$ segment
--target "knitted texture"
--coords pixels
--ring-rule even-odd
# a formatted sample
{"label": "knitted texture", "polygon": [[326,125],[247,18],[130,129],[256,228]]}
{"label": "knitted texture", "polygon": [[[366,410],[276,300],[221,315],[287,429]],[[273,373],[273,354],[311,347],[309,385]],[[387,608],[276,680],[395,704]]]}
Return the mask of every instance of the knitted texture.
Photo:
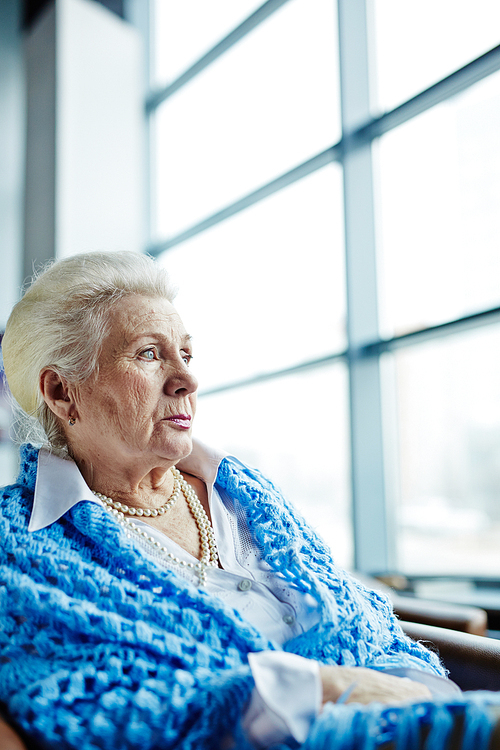
{"label": "knitted texture", "polygon": [[466,693],[462,697],[449,701],[442,700],[389,707],[374,703],[366,706],[328,704],[312,728],[301,750],[375,750],[380,747],[392,750],[447,750],[453,748],[464,750],[488,750],[490,737],[495,723],[495,716],[489,708],[495,706],[497,711],[500,704],[500,693]]}
{"label": "knitted texture", "polygon": [[[227,735],[239,736],[239,721],[253,686],[247,659],[248,653],[274,647],[236,612],[146,556],[107,511],[95,503],[81,502],[50,527],[36,532],[27,532],[36,475],[37,450],[29,445],[22,450],[20,475],[16,484],[3,489],[0,498],[0,697],[14,720],[43,748],[77,748],[81,750],[151,750],[219,748]],[[444,673],[436,656],[404,635],[385,598],[356,582],[335,565],[327,548],[264,476],[230,459],[222,460],[216,485],[244,508],[248,525],[263,558],[294,587],[312,594],[321,604],[321,621],[312,630],[285,643],[284,649],[322,662],[375,667],[408,666]],[[317,747],[322,747],[322,728],[317,730]]]}

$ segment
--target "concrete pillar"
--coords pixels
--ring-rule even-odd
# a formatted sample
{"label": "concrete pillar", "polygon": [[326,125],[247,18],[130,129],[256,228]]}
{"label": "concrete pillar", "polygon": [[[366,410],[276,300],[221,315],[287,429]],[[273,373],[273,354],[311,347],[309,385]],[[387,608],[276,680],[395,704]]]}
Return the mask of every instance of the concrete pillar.
{"label": "concrete pillar", "polygon": [[36,266],[53,257],[63,257],[84,251],[121,249],[139,251],[143,250],[145,221],[144,174],[143,54],[140,35],[135,28],[93,0],[55,0],[41,15],[28,32],[25,45],[27,88],[27,127],[24,256],[24,276],[30,276]]}

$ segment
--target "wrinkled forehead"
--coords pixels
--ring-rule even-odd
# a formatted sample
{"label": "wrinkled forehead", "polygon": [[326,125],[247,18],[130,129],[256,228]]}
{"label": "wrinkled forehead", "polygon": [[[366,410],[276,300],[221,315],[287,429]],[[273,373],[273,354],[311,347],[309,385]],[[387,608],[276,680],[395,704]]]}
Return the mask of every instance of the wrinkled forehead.
{"label": "wrinkled forehead", "polygon": [[161,298],[153,298],[138,296],[130,296],[118,300],[110,310],[108,318],[108,335],[103,342],[103,351],[117,350],[128,346],[136,340],[144,336],[160,336],[170,340],[182,340],[190,338],[176,309],[168,300]]}

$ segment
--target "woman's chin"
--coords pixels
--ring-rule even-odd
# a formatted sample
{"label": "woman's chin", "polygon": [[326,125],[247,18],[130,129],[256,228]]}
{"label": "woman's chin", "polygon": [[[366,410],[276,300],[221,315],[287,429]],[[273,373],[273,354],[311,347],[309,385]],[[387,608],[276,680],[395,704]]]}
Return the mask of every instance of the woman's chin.
{"label": "woman's chin", "polygon": [[180,435],[174,440],[170,438],[170,439],[162,441],[156,448],[155,453],[165,459],[176,462],[180,461],[188,456],[192,451],[193,446],[191,434],[189,430],[189,434],[185,433]]}

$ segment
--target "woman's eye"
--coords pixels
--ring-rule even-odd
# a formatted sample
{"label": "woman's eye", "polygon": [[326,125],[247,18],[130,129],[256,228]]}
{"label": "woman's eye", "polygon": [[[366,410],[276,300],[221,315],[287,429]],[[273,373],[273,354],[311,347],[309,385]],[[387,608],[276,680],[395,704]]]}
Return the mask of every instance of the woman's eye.
{"label": "woman's eye", "polygon": [[147,349],[142,352],[140,356],[144,359],[151,361],[155,360],[157,358],[156,351],[155,349],[151,348],[152,349]]}

